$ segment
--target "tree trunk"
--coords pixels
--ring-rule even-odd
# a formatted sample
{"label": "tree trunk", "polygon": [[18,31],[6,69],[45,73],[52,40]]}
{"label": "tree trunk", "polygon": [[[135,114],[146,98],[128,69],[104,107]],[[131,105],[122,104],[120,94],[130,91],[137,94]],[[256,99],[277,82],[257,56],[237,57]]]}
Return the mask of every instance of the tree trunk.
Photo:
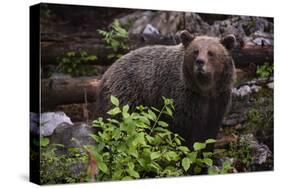
{"label": "tree trunk", "polygon": [[47,110],[52,109],[58,105],[64,104],[83,103],[87,100],[87,102],[94,102],[96,98],[97,90],[99,82],[99,80],[94,77],[81,77],[79,78],[71,78],[49,79],[43,79],[41,83],[41,101],[42,109],[43,111]]}
{"label": "tree trunk", "polygon": [[238,68],[245,68],[249,67],[250,64],[253,64],[257,66],[260,65],[264,64],[265,62],[272,63],[273,63],[273,48],[272,46],[268,47],[258,47],[254,46],[250,48],[246,48],[238,49],[237,48],[233,49],[231,53],[235,63],[235,66]]}

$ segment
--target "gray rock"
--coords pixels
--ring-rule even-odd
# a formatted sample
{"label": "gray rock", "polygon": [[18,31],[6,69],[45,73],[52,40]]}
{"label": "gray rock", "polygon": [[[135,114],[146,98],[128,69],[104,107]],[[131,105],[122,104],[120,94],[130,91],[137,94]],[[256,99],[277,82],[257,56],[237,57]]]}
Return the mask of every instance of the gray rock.
{"label": "gray rock", "polygon": [[73,124],[69,117],[63,112],[45,112],[47,113],[42,113],[40,119],[40,134],[43,136],[48,136],[52,135],[54,131],[59,125],[63,123],[68,123],[66,124],[71,125]]}
{"label": "gray rock", "polygon": [[224,117],[223,122],[222,121],[223,126],[234,126],[240,123],[244,123],[242,122],[246,121],[247,117],[246,115],[241,113],[242,114],[238,113],[234,113],[234,114],[229,115],[226,117]]}
{"label": "gray rock", "polygon": [[235,88],[232,89],[232,93],[234,96],[238,96],[243,97],[250,94],[251,92],[251,88],[247,85],[240,87],[239,89]]}
{"label": "gray rock", "polygon": [[253,164],[262,164],[266,162],[268,158],[272,157],[272,153],[268,146],[264,144],[258,142],[256,138],[255,138],[253,134],[246,134],[241,136],[240,141],[248,144],[249,146],[253,151],[254,156],[253,154],[254,161],[253,159]]}
{"label": "gray rock", "polygon": [[258,92],[263,88],[260,86],[253,85],[252,87],[251,85],[251,91],[254,92]]}
{"label": "gray rock", "polygon": [[[74,124],[62,123],[58,126],[57,126],[54,132],[50,138],[50,143],[53,144],[59,144],[64,146],[62,147],[57,147],[56,152],[57,155],[64,155],[68,156],[73,157],[71,153],[67,150],[70,148],[74,148],[78,149],[78,151],[82,153],[86,151],[81,147],[84,146],[89,145],[93,145],[95,144],[94,140],[90,137],[90,135],[94,130],[88,125],[84,123],[76,123]],[[81,161],[78,161],[69,168],[69,172],[70,171],[78,176],[81,172],[85,172],[85,170],[87,166],[88,165]]]}
{"label": "gray rock", "polygon": [[54,73],[51,75],[51,79],[66,79],[71,78],[71,75],[69,75],[61,73]]}
{"label": "gray rock", "polygon": [[244,85],[238,88],[234,88],[232,89],[232,93],[234,96],[243,97],[247,96],[253,93],[253,92],[257,92],[261,90],[263,88],[260,86],[254,85],[250,86],[248,85]]}
{"label": "gray rock", "polygon": [[147,24],[143,32],[144,35],[159,35],[160,34],[158,30],[156,30],[158,29],[154,27],[150,24]]}
{"label": "gray rock", "polygon": [[[56,144],[63,144],[65,149],[70,148],[80,148],[82,144],[83,145],[94,144],[94,140],[90,137],[90,135],[94,130],[88,125],[84,123],[70,124],[66,123],[62,123],[55,129],[53,134],[50,139],[51,143]],[[76,141],[73,140],[75,139]]]}
{"label": "gray rock", "polygon": [[268,83],[267,86],[268,88],[273,89],[274,89],[274,83],[272,82],[270,83]]}

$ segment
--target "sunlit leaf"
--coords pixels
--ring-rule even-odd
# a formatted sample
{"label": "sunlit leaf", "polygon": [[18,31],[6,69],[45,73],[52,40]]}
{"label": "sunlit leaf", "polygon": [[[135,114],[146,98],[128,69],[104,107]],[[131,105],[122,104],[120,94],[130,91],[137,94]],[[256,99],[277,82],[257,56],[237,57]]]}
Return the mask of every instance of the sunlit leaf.
{"label": "sunlit leaf", "polygon": [[119,101],[116,97],[111,95],[110,99],[112,104],[116,105],[114,106],[119,106]]}
{"label": "sunlit leaf", "polygon": [[185,171],[187,171],[189,169],[192,162],[189,158],[186,157],[182,159],[182,165]]}

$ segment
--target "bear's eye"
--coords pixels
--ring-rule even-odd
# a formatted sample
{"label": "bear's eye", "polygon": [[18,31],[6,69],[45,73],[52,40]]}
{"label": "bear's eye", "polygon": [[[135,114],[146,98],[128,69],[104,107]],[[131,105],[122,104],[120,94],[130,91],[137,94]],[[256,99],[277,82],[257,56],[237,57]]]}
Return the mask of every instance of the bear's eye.
{"label": "bear's eye", "polygon": [[198,55],[199,54],[199,50],[197,49],[196,48],[193,52],[194,55]]}
{"label": "bear's eye", "polygon": [[208,56],[213,57],[214,55],[214,54],[212,51],[208,51]]}

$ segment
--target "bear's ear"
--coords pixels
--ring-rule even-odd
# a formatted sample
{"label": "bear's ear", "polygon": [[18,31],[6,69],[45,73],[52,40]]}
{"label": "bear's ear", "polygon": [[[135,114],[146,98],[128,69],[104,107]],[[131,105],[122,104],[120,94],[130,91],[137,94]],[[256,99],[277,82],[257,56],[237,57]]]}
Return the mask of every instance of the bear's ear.
{"label": "bear's ear", "polygon": [[186,30],[182,31],[181,30],[180,36],[182,43],[186,48],[195,37]]}
{"label": "bear's ear", "polygon": [[220,41],[226,49],[231,50],[234,46],[236,42],[236,40],[235,36],[231,34],[232,35],[228,35],[220,40]]}

